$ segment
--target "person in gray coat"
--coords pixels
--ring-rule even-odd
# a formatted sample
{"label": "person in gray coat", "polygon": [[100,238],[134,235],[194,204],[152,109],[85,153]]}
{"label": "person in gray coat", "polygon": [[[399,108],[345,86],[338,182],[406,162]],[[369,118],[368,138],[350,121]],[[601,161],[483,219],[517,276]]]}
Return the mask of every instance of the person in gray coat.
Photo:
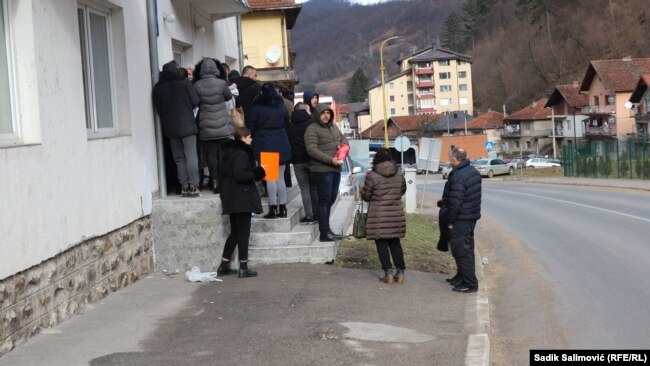
{"label": "person in gray coat", "polygon": [[211,183],[215,193],[219,193],[218,168],[223,144],[231,139],[234,133],[234,129],[225,102],[232,98],[232,94],[228,86],[226,81],[219,77],[220,73],[219,69],[214,59],[206,58],[198,64],[200,78],[194,83],[194,87],[198,94],[200,99],[198,119],[199,129],[199,138],[205,146]]}
{"label": "person in gray coat", "polygon": [[[380,280],[387,284],[397,283],[402,284],[404,280],[405,263],[400,238],[404,238],[406,231],[406,219],[401,197],[406,193],[406,183],[403,173],[399,170],[388,149],[380,147],[373,160],[373,170],[366,177],[364,187],[361,193],[363,200],[369,202],[368,214],[366,224],[366,237],[369,241],[374,238],[384,275]],[[395,276],[392,273],[391,255],[396,269]]]}

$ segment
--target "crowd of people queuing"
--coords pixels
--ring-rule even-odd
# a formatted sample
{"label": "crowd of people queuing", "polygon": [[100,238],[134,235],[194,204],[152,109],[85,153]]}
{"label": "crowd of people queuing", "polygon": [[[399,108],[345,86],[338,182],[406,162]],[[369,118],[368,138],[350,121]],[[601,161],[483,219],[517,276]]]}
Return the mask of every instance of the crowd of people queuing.
{"label": "crowd of people queuing", "polygon": [[[225,243],[218,275],[238,274],[241,278],[257,276],[257,272],[248,268],[248,250],[252,216],[264,214],[260,196],[268,196],[269,208],[263,219],[287,218],[287,187],[291,185],[290,165],[292,164],[300,191],[304,214],[299,224],[318,224],[321,242],[341,240],[342,236],[331,231],[329,222],[331,209],[337,198],[343,161],[335,155],[341,145],[350,145],[334,122],[334,112],[328,105],[319,103],[319,94],[312,90],[304,92],[302,101],[294,105],[292,91],[269,82],[261,84],[257,81],[257,69],[246,65],[240,74],[215,58],[204,58],[193,67],[182,68],[172,61],[164,65],[153,91],[153,103],[159,115],[164,135],[168,139],[183,197],[198,197],[205,187],[221,195],[222,213],[230,218],[230,233]],[[406,235],[406,218],[401,200],[406,191],[406,182],[389,149],[381,148],[374,155],[372,171],[367,173],[361,196],[368,204],[366,238],[375,241],[383,272],[380,280],[388,284],[404,284],[405,261],[400,239]],[[480,216],[481,180],[476,170],[471,168],[464,149],[458,148],[452,152],[453,169],[445,186],[443,196],[439,201],[441,238],[438,246],[449,247],[457,265],[458,273],[448,280],[457,292],[475,292],[478,288],[474,267],[474,228]],[[261,163],[261,154],[267,152],[279,154],[278,179],[264,180],[267,173]],[[245,127],[233,125],[232,112],[235,108],[243,110]],[[238,247],[239,271],[233,270],[230,262],[236,246]],[[203,172],[206,165],[209,173],[207,185]]]}

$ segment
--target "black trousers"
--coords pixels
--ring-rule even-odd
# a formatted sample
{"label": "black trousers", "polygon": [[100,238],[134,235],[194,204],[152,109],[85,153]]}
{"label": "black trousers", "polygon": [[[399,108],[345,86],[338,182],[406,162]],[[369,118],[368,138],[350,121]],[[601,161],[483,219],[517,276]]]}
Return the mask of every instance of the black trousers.
{"label": "black trousers", "polygon": [[391,256],[396,269],[405,270],[405,266],[403,252],[399,237],[389,239],[375,239],[378,254],[383,270],[393,269],[393,265],[391,263]]}
{"label": "black trousers", "polygon": [[474,236],[474,230],[476,225],[476,221],[456,221],[450,233],[450,239],[449,243],[453,257],[456,261],[458,269],[458,274],[462,280],[463,285],[473,289],[478,289],[478,281],[475,272],[475,256],[474,251],[475,247]]}
{"label": "black trousers", "polygon": [[251,213],[235,213],[233,214],[229,214],[231,231],[226,241],[223,252],[222,257],[230,260],[236,246],[238,246],[239,261],[248,261],[248,250],[251,227],[251,221],[252,217]]}
{"label": "black trousers", "polygon": [[218,169],[220,164],[222,160],[222,148],[223,144],[229,141],[229,138],[222,138],[224,139],[206,140],[202,141],[206,151],[206,155],[210,177],[211,180],[218,179]]}

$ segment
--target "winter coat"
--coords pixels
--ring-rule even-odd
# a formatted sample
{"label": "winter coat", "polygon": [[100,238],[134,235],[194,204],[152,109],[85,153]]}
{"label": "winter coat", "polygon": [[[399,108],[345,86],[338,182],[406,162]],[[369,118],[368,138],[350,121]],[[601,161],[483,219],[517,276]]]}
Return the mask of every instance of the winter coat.
{"label": "winter coat", "polygon": [[288,126],[288,134],[291,147],[292,155],[291,163],[295,164],[304,163],[308,163],[311,161],[305,145],[305,140],[304,138],[307,127],[314,122],[314,121],[310,114],[305,110],[297,110],[293,113],[291,122]]}
{"label": "winter coat", "polygon": [[165,136],[172,138],[181,138],[198,134],[198,129],[194,120],[193,108],[199,105],[199,97],[188,79],[182,77],[175,62],[170,62],[164,65],[158,81],[154,87],[153,92],[153,99],[154,105],[160,117],[161,123]]}
{"label": "winter coat", "polygon": [[212,140],[233,137],[234,131],[230,116],[225,104],[226,101],[231,99],[232,95],[226,81],[218,78],[219,72],[215,62],[211,59],[205,59],[201,65],[200,72],[201,78],[193,84],[200,98],[200,106],[198,118],[200,140]]}
{"label": "winter coat", "polygon": [[373,171],[368,173],[365,179],[365,184],[361,194],[363,200],[369,202],[368,213],[366,224],[366,238],[370,240],[384,239],[403,238],[406,232],[406,219],[401,197],[406,193],[406,182],[403,173],[397,169],[397,164],[393,161],[385,161],[373,167]]}
{"label": "winter coat", "polygon": [[224,143],[223,157],[221,175],[222,182],[221,189],[222,213],[224,214],[253,212],[251,213],[263,213],[261,201],[255,183],[255,172],[256,167],[252,150],[248,144],[238,140],[232,140]]}
{"label": "winter coat", "polygon": [[277,94],[273,95],[266,95],[260,94],[255,100],[251,109],[245,116],[245,122],[247,127],[251,130],[253,138],[252,147],[255,157],[259,162],[260,156],[260,152],[280,152],[280,164],[285,164],[291,160],[291,149],[287,133],[286,125],[287,111],[284,105],[283,98]]}
{"label": "winter coat", "polygon": [[[333,110],[326,105],[319,104],[313,117],[317,121],[308,126],[305,132],[305,144],[310,160],[310,169],[313,173],[336,172],[341,172],[341,166],[334,166],[331,161],[338,149],[338,145],[342,143],[349,145],[347,138],[341,133],[339,129],[333,122]],[[320,121],[319,116],[324,110],[328,110],[332,113],[328,122],[324,123]]]}
{"label": "winter coat", "polygon": [[443,203],[446,208],[446,214],[449,225],[453,225],[457,221],[477,221],[481,216],[480,210],[481,202],[481,177],[479,172],[471,165],[469,160],[464,160],[449,173],[448,180],[443,193]]}
{"label": "winter coat", "polygon": [[241,76],[234,81],[239,91],[239,96],[235,98],[236,103],[236,107],[242,107],[246,115],[251,108],[254,100],[256,96],[260,94],[261,86],[254,80],[247,77]]}

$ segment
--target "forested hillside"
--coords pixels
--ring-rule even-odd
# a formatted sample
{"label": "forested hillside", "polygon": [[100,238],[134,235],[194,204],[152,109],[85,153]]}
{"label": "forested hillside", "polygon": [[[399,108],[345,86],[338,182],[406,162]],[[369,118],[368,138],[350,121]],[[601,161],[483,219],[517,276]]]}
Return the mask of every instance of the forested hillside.
{"label": "forested hillside", "polygon": [[297,53],[296,68],[301,78],[301,85],[317,83],[318,89],[342,99],[345,95],[345,82],[358,67],[362,66],[372,81],[378,80],[379,68],[378,45],[370,46],[374,42],[395,34],[406,35],[405,39],[385,47],[384,56],[389,75],[397,71],[395,63],[400,54],[407,55],[412,47],[424,48],[439,40],[444,46],[473,56],[474,98],[477,110],[498,109],[505,103],[509,113],[548,93],[556,85],[581,80],[590,60],[626,57],[650,57],[650,9],[648,0],[453,0],[446,1],[426,0],[397,1],[370,6],[352,6],[342,1],[312,0],[305,3],[293,33],[294,48]]}

